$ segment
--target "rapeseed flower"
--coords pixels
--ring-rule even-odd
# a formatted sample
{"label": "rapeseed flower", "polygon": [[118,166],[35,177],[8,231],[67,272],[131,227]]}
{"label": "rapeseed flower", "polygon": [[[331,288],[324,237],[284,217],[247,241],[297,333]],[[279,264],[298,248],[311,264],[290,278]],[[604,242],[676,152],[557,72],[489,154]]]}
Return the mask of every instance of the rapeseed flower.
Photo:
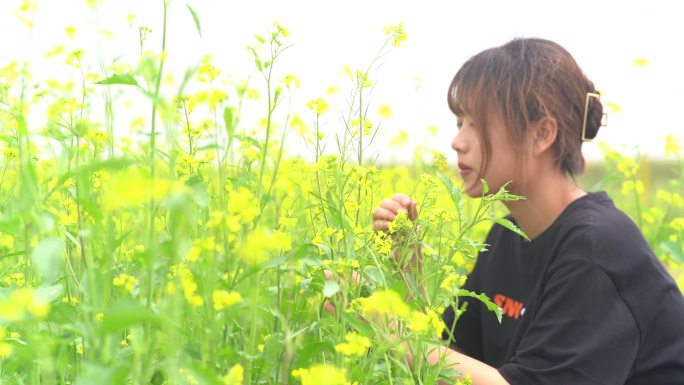
{"label": "rapeseed flower", "polygon": [[367,338],[356,333],[352,332],[353,333],[348,333],[345,337],[345,342],[336,345],[335,348],[336,351],[341,353],[346,356],[361,356],[365,355],[368,349],[371,345],[371,341]]}
{"label": "rapeseed flower", "polygon": [[48,301],[36,294],[36,292],[33,288],[23,287],[13,291],[9,295],[4,298],[0,298],[0,321],[4,321],[11,322],[18,321],[28,315],[40,319],[45,318],[49,312],[50,306]]}
{"label": "rapeseed flower", "polygon": [[398,23],[400,24],[389,26],[384,28],[385,35],[389,35],[392,40],[392,45],[396,47],[400,47],[403,42],[407,40],[407,35],[404,29],[403,23]]}
{"label": "rapeseed flower", "polygon": [[153,179],[146,175],[139,169],[130,169],[112,175],[107,187],[103,189],[102,200],[104,207],[109,210],[117,210],[124,209],[141,205],[152,199],[159,200],[165,197],[172,190],[172,186],[169,180],[158,178]]}
{"label": "rapeseed flower", "polygon": [[424,312],[417,310],[412,311],[408,321],[409,328],[416,334],[435,337],[441,335],[445,324],[439,315],[433,309],[428,309]]}
{"label": "rapeseed flower", "polygon": [[247,263],[253,265],[257,265],[268,260],[271,254],[278,252],[288,251],[292,248],[291,239],[289,235],[281,231],[270,232],[263,229],[258,229],[248,234],[239,251],[239,256]]}
{"label": "rapeseed flower", "polygon": [[665,155],[668,156],[674,156],[674,157],[678,156],[682,148],[678,138],[673,135],[666,135]]}
{"label": "rapeseed flower", "polygon": [[240,302],[242,298],[239,292],[230,292],[223,290],[215,290],[212,294],[213,306],[216,311],[221,311],[230,307]]}
{"label": "rapeseed flower", "polygon": [[138,281],[136,277],[130,275],[125,273],[122,273],[113,279],[112,284],[118,287],[124,287],[127,293],[131,293],[137,285]]}
{"label": "rapeseed flower", "polygon": [[384,105],[384,104],[380,106],[378,110],[378,115],[379,117],[384,119],[388,119],[392,117],[392,112],[391,108],[387,105]]}
{"label": "rapeseed flower", "polygon": [[326,100],[322,98],[316,98],[318,99],[313,99],[307,102],[306,105],[310,110],[314,111],[317,115],[321,115],[329,109],[329,106]]}
{"label": "rapeseed flower", "polygon": [[2,359],[6,358],[10,356],[13,350],[13,346],[5,341],[6,335],[7,337],[7,332],[4,328],[0,327],[0,359]]}
{"label": "rapeseed flower", "polygon": [[361,313],[372,318],[386,317],[387,318],[406,318],[410,312],[409,306],[405,304],[399,294],[392,290],[387,290],[375,291],[370,297],[355,299],[352,303],[353,306],[357,306]]}
{"label": "rapeseed flower", "polygon": [[301,384],[304,385],[348,385],[349,383],[346,378],[346,374],[344,370],[328,364],[318,364],[307,368],[301,368],[292,371],[292,376],[300,378]]}
{"label": "rapeseed flower", "polygon": [[237,364],[232,366],[226,375],[222,379],[222,383],[225,385],[243,385],[244,377],[244,369],[241,364]]}

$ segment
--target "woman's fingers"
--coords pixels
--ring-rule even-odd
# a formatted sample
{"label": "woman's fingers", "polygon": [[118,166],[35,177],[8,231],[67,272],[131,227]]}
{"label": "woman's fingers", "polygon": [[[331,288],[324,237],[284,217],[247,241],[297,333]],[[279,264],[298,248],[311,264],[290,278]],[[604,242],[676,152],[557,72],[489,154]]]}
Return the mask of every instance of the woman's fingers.
{"label": "woman's fingers", "polygon": [[408,218],[412,221],[414,221],[418,216],[418,212],[416,202],[412,200],[411,199],[407,210],[408,214]]}
{"label": "woman's fingers", "polygon": [[374,210],[372,218],[373,220],[373,230],[389,231],[389,223],[395,220],[399,212],[403,212],[407,213],[409,219],[413,221],[418,217],[418,212],[416,202],[406,195],[401,193],[395,193],[391,199],[386,199],[382,200],[379,206]]}
{"label": "woman's fingers", "polygon": [[407,207],[411,201],[410,197],[404,194],[400,193],[395,193],[393,196],[392,200],[396,201],[398,203],[403,207]]}
{"label": "woman's fingers", "polygon": [[[335,307],[331,300],[326,300],[324,307],[327,312],[333,315],[335,314]],[[357,284],[361,282],[361,276],[357,271],[352,271],[352,283]],[[324,270],[323,272],[326,280],[334,280],[335,278],[332,272],[328,270]],[[341,285],[344,285],[345,281],[340,277],[337,282]],[[338,297],[341,301],[342,297],[341,294],[339,294]]]}
{"label": "woman's fingers", "polygon": [[394,212],[384,207],[377,207],[374,212],[373,219],[377,219],[389,221],[396,219],[396,211]]}

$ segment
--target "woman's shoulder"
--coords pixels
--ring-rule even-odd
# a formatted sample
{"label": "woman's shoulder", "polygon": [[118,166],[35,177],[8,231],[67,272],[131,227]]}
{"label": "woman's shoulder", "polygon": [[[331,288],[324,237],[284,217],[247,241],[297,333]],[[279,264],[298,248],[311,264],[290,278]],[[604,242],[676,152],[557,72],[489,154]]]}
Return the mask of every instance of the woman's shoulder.
{"label": "woman's shoulder", "polygon": [[586,243],[604,252],[610,249],[614,250],[634,247],[636,245],[648,247],[647,243],[638,227],[632,219],[622,211],[616,207],[611,198],[604,192],[589,193],[571,203],[554,225],[557,226],[557,236],[565,239],[571,243],[578,242]]}
{"label": "woman's shoulder", "polygon": [[589,263],[604,271],[613,282],[619,291],[639,295],[645,290],[652,290],[658,287],[664,290],[673,290],[677,288],[671,276],[655,255],[652,249],[635,223],[624,213],[617,208],[605,193],[595,193],[586,196],[566,213],[565,223],[558,233],[558,244],[551,270],[566,263],[574,262]]}

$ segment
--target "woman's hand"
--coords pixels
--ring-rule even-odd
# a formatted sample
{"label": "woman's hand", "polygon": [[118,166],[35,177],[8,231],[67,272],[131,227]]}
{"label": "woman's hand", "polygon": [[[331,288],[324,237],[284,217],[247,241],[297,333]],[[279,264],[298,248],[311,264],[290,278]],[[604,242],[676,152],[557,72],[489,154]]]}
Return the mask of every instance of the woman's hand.
{"label": "woman's hand", "polygon": [[373,230],[389,231],[389,223],[395,220],[399,212],[403,212],[407,213],[408,219],[412,221],[418,217],[418,213],[416,203],[408,196],[397,192],[391,199],[385,199],[381,202],[380,206],[376,208],[373,214]]}
{"label": "woman's hand", "polygon": [[[326,300],[324,307],[329,314],[334,315],[336,311],[335,306],[331,300]],[[352,271],[352,280],[353,284],[359,284],[361,281],[361,276],[356,271]],[[325,279],[330,281],[334,281],[335,279],[333,272],[329,270],[323,270]],[[344,279],[340,278],[336,282],[341,286],[345,285]],[[343,297],[341,294],[338,294],[338,299],[341,301]],[[345,308],[348,304],[344,304]]]}

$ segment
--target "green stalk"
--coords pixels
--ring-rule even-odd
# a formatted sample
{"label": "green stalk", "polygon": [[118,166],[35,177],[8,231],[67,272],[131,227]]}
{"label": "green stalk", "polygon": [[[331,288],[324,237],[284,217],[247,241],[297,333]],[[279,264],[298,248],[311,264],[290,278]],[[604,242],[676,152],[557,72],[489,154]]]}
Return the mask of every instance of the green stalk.
{"label": "green stalk", "polygon": [[[272,58],[268,68],[268,73],[265,77],[267,89],[267,97],[268,107],[266,129],[265,137],[261,155],[261,163],[257,189],[260,205],[264,205],[261,201],[262,197],[262,187],[264,172],[265,174],[266,161],[272,121],[272,116],[274,109],[275,100],[272,99],[271,80],[273,67],[276,55],[272,54]],[[271,47],[273,43],[271,40]]]}

